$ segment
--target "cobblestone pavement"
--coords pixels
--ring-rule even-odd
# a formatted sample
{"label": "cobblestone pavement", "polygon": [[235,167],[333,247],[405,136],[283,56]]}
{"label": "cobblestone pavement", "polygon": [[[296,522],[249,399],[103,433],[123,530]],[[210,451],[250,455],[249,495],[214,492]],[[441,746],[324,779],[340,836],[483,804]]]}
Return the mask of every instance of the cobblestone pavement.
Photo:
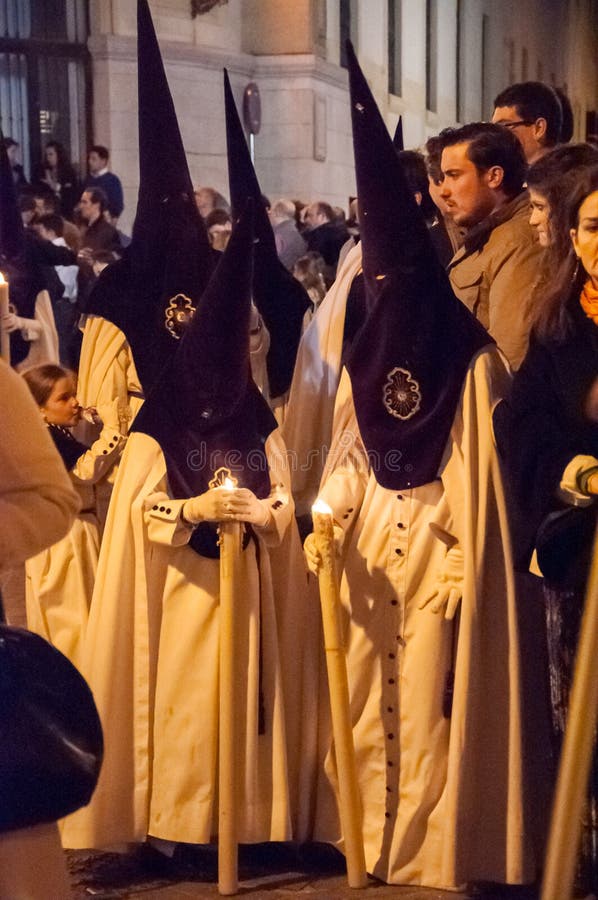
{"label": "cobblestone pavement", "polygon": [[[288,844],[266,844],[241,847],[239,857],[239,896],[253,900],[290,900],[294,897],[310,900],[344,900],[370,897],[374,900],[391,897],[401,900],[511,900],[538,900],[534,889],[497,886],[482,887],[463,893],[457,893],[411,887],[388,886],[371,878],[364,891],[351,890],[347,885],[343,858],[331,848],[320,845],[300,849]],[[67,855],[77,900],[115,900],[120,897],[135,900],[183,900],[218,897],[216,847],[179,846],[172,860],[148,847],[143,847],[125,855],[69,851]]]}

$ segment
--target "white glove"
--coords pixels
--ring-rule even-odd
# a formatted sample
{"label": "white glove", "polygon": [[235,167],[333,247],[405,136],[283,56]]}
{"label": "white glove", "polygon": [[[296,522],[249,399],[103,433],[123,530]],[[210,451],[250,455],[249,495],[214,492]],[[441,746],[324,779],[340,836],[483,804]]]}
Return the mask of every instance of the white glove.
{"label": "white glove", "polygon": [[10,333],[27,327],[29,323],[36,321],[29,319],[20,317],[14,313],[8,312],[2,316],[2,328],[5,332]]}
{"label": "white glove", "polygon": [[187,500],[182,507],[182,515],[185,521],[194,525],[204,521],[219,522],[233,519],[233,515],[229,507],[230,500],[235,491],[222,488],[215,488],[207,491],[202,494]]}
{"label": "white glove", "polygon": [[[303,548],[308,570],[317,577],[322,563],[322,559],[315,533],[313,532],[306,537]],[[336,557],[340,556],[344,535],[343,529],[339,526],[335,524],[333,527],[334,531]]]}
{"label": "white glove", "polygon": [[250,523],[259,527],[264,527],[268,525],[272,517],[271,510],[268,503],[257,498],[255,494],[250,490],[242,487],[231,492],[231,496],[228,502],[228,508],[232,516],[228,517],[238,521]]}
{"label": "white glove", "polygon": [[101,404],[97,409],[97,415],[101,421],[103,427],[111,428],[120,432],[122,423],[127,421],[127,411],[128,407],[122,402],[121,398],[117,397],[107,403]]}
{"label": "white glove", "polygon": [[447,552],[442,571],[438,577],[435,591],[418,605],[421,610],[429,604],[432,612],[437,614],[443,611],[445,619],[452,620],[456,614],[459,603],[462,599],[463,587],[463,553],[459,546],[455,545]]}

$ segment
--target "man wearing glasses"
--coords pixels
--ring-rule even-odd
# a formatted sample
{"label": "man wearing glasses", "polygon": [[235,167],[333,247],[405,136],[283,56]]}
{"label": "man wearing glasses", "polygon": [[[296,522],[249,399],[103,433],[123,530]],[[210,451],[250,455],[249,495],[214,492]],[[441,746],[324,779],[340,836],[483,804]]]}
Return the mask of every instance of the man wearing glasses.
{"label": "man wearing glasses", "polygon": [[563,121],[563,112],[559,96],[553,88],[541,82],[530,81],[514,84],[505,89],[495,98],[492,122],[508,128],[518,138],[529,166],[559,142]]}

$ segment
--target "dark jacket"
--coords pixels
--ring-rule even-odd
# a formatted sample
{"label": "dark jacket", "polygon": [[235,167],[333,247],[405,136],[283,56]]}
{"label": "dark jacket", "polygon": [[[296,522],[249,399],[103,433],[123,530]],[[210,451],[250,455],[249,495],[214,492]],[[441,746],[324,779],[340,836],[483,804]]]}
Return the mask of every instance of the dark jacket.
{"label": "dark jacket", "polygon": [[512,499],[512,519],[516,567],[526,570],[538,541],[538,532],[546,533],[546,517],[551,513],[571,509],[570,523],[579,522],[578,539],[583,540],[589,529],[590,542],[596,505],[577,511],[559,499],[559,486],[566,467],[578,454],[598,457],[598,425],[589,421],[584,414],[584,404],[590,387],[598,375],[598,328],[582,311],[578,300],[575,296],[570,302],[571,330],[564,339],[544,341],[532,337],[527,355],[514,380],[510,396],[497,409],[494,422],[496,435],[507,469]]}

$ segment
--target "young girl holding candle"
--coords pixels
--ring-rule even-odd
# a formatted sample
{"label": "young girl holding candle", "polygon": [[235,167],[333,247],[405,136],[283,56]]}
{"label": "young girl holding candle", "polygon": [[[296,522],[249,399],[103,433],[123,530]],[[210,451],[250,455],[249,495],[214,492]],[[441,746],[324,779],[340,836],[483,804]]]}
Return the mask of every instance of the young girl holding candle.
{"label": "young girl holding candle", "polygon": [[28,560],[26,564],[26,600],[28,627],[55,645],[76,665],[80,664],[81,643],[87,620],[97,566],[100,539],[93,486],[115,465],[126,441],[121,432],[118,400],[101,408],[96,420],[101,429],[98,439],[88,448],[73,436],[72,429],[82,416],[83,411],[76,397],[75,374],[60,366],[49,364],[27,370],[23,376],[38,406],[52,438],[80,496],[81,509],[69,533],[61,540]]}

